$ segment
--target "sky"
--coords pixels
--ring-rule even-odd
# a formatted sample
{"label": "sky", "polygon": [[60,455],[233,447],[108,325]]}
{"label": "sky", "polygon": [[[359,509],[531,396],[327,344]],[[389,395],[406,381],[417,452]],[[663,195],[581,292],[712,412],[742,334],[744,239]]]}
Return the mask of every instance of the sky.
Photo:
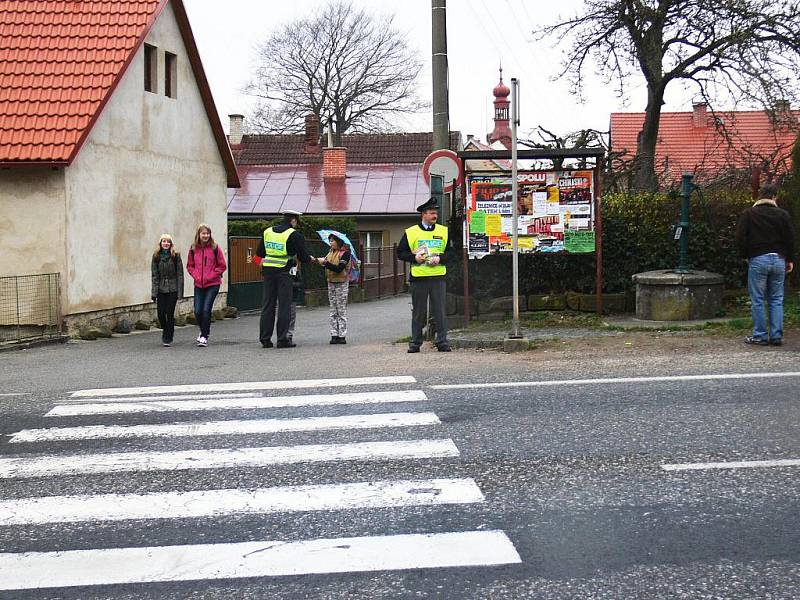
{"label": "sky", "polygon": [[[617,97],[612,86],[590,72],[582,101],[567,79],[558,77],[564,48],[552,47],[553,42],[533,42],[531,32],[534,28],[554,22],[561,16],[572,16],[583,6],[583,0],[451,0],[447,3],[450,119],[451,128],[484,140],[493,126],[492,90],[499,80],[498,66],[502,63],[505,83],[515,76],[520,82],[520,138],[533,137],[533,131],[540,125],[560,135],[586,128],[608,131],[610,113],[620,111],[644,111],[647,92],[642,81],[633,81],[626,91],[625,101]],[[229,113],[247,114],[254,101],[242,92],[254,69],[255,49],[277,26],[314,13],[326,0],[227,0],[220,2],[209,0],[184,0],[209,83],[224,126],[227,131]],[[352,0],[355,5],[379,14],[394,14],[397,28],[407,34],[410,47],[419,53],[425,66],[419,77],[419,95],[430,102],[431,96],[431,0]],[[432,115],[428,112],[396,121],[398,131],[432,131]],[[666,111],[691,111],[691,97],[681,89],[668,90]]]}

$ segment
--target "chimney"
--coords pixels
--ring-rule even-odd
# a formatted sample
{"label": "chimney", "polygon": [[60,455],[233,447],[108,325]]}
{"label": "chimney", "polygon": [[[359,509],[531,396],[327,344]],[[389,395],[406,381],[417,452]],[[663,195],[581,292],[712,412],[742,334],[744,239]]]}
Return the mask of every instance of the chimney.
{"label": "chimney", "polygon": [[318,154],[320,147],[320,126],[319,121],[315,114],[311,113],[305,116],[305,138],[304,136],[305,152],[312,154]]}
{"label": "chimney", "polygon": [[707,103],[703,102],[694,102],[693,105],[693,116],[692,120],[694,128],[705,128],[707,125]]}
{"label": "chimney", "polygon": [[243,136],[243,124],[244,116],[240,114],[229,114],[229,135],[228,137],[230,145],[233,146],[241,144]]}
{"label": "chimney", "polygon": [[346,177],[346,148],[342,147],[327,147],[323,149],[323,176],[325,180],[344,180]]}

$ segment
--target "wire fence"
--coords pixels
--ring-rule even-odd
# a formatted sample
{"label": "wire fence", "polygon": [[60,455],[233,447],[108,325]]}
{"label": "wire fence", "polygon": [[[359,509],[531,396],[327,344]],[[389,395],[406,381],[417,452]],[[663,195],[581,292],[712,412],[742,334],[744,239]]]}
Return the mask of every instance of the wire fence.
{"label": "wire fence", "polygon": [[60,295],[60,281],[58,272],[48,274],[0,277],[0,344],[4,344],[56,337],[61,334]]}

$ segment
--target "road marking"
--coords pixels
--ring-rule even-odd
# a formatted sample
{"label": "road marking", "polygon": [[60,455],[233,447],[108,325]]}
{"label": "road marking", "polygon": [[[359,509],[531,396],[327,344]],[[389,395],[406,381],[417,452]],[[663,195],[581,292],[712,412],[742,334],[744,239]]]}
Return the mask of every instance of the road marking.
{"label": "road marking", "polygon": [[0,554],[0,589],[7,590],[155,582],[228,579],[232,578],[288,576],[292,575],[361,572],[430,568],[491,566],[520,563],[521,559],[513,544],[504,532],[495,530],[322,539],[295,541],[278,540],[220,544],[78,550],[58,552],[35,552],[15,554]]}
{"label": "road marking", "polygon": [[251,393],[205,394],[190,394],[142,396],[126,396],[102,398],[96,398],[92,397],[86,398],[79,397],[73,398],[60,399],[55,402],[58,404],[97,403],[98,402],[108,403],[117,402],[141,402],[171,400],[199,400],[249,398],[258,398],[263,397],[263,394]]}
{"label": "road marking", "polygon": [[617,378],[580,379],[570,380],[554,380],[515,382],[434,385],[428,386],[432,389],[469,389],[515,387],[533,387],[579,385],[614,384],[658,382],[724,380],[788,378],[800,377],[800,372],[782,372],[762,373],[743,373],[721,374],[641,377]]}
{"label": "road marking", "polygon": [[0,397],[9,397],[20,396],[31,395],[31,393],[0,393]]}
{"label": "road marking", "polygon": [[724,469],[758,468],[779,467],[791,467],[800,466],[800,459],[780,459],[776,460],[748,461],[715,462],[701,463],[662,464],[661,468],[666,471],[682,471],[701,470]]}
{"label": "road marking", "polygon": [[366,429],[423,426],[441,424],[435,413],[429,412],[412,413],[406,412],[323,417],[253,420],[228,420],[197,423],[193,422],[147,425],[117,425],[107,426],[99,425],[58,428],[26,429],[11,435],[9,443],[43,442],[72,440],[199,436],[256,434],[286,432],[344,429]]}
{"label": "road marking", "polygon": [[480,503],[485,499],[474,480],[464,478],[366,482],[326,485],[289,486],[250,490],[224,489],[164,493],[87,495],[23,498],[0,502],[0,526],[96,521],[116,521],[132,519],[151,519],[217,517],[224,515],[316,511]]}
{"label": "road marking", "polygon": [[378,385],[416,383],[415,377],[409,376],[391,376],[389,377],[374,377],[298,380],[202,384],[116,388],[104,388],[81,390],[72,392],[70,397],[105,397],[167,393],[183,393],[267,390],[281,390],[297,388],[323,388],[364,385]]}
{"label": "road marking", "polygon": [[368,460],[389,460],[423,458],[457,457],[460,453],[451,439],[423,439],[419,440],[336,444],[262,447],[202,449],[183,451],[158,451],[39,456],[0,459],[0,478],[20,478],[132,471],[205,469],[239,467],[256,467],[281,464],[335,461]]}
{"label": "road marking", "polygon": [[292,407],[387,403],[402,402],[416,402],[428,400],[426,394],[420,390],[403,390],[399,391],[369,392],[333,394],[312,394],[293,396],[257,397],[203,400],[173,400],[123,403],[108,402],[79,404],[61,404],[53,407],[45,417],[154,412],[168,412]]}

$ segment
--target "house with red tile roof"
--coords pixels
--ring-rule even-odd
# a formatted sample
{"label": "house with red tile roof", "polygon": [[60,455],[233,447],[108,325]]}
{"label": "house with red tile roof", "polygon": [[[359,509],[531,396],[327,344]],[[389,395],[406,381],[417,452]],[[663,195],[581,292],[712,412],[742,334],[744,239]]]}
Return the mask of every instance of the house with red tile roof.
{"label": "house with red tile roof", "polygon": [[[691,112],[666,112],[661,115],[656,153],[656,171],[666,183],[678,182],[684,173],[693,174],[698,181],[709,181],[728,171],[750,172],[758,167],[766,178],[786,173],[791,165],[791,150],[800,129],[800,112],[782,104],[772,114],[765,111],[726,111],[712,112],[705,103],[695,103]],[[632,160],[636,152],[638,136],[644,122],[645,113],[612,113],[610,121],[611,151]]]}
{"label": "house with red tile roof", "polygon": [[[304,134],[272,134],[242,135],[243,116],[230,114],[230,139],[241,183],[241,188],[229,191],[228,214],[230,219],[271,218],[288,209],[316,216],[342,216],[355,218],[363,246],[387,246],[399,241],[405,229],[419,219],[415,208],[430,197],[430,191],[423,177],[422,164],[432,149],[433,133],[343,134],[340,148],[326,148],[321,139],[319,123],[313,115],[307,116]],[[450,132],[450,149],[459,150],[461,143],[460,132]]]}
{"label": "house with red tile roof", "polygon": [[[150,309],[150,257],[162,233],[171,233],[184,257],[200,222],[208,223],[217,239],[225,240],[227,187],[240,185],[229,145],[218,117],[182,0],[0,1],[0,241],[4,248],[0,276],[60,273],[61,308],[68,325],[111,314]],[[184,293],[190,297],[193,289],[189,279]]]}

